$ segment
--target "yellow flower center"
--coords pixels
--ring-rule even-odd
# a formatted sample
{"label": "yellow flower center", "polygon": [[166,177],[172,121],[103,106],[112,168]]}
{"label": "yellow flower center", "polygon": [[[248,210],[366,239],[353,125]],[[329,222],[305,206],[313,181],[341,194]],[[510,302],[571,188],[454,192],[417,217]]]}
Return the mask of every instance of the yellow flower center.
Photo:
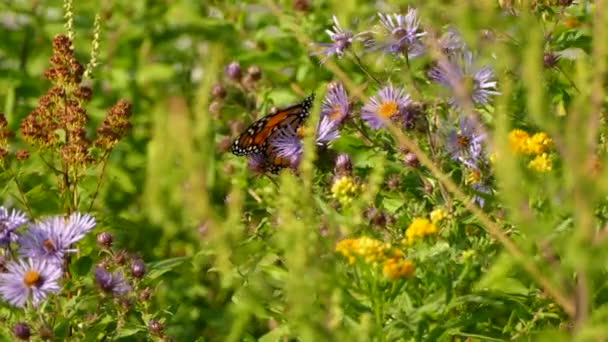
{"label": "yellow flower center", "polygon": [[381,117],[388,119],[395,115],[397,113],[398,107],[396,102],[392,101],[388,102],[385,102],[380,105],[377,114]]}
{"label": "yellow flower center", "polygon": [[37,272],[33,270],[30,270],[24,274],[23,281],[24,285],[29,288],[33,286],[39,286],[42,280],[41,275]]}

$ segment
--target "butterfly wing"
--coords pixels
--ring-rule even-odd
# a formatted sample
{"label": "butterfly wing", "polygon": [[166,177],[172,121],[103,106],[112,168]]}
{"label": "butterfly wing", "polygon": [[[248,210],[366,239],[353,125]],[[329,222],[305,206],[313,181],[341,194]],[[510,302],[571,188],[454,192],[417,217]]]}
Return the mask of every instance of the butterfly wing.
{"label": "butterfly wing", "polygon": [[314,98],[314,93],[312,95],[304,99],[301,103],[282,109],[274,111],[253,123],[242,133],[236,138],[232,145],[232,153],[238,156],[248,155],[263,152],[268,144],[269,137],[275,132],[286,125],[289,125],[296,129],[305,121],[309,114]]}

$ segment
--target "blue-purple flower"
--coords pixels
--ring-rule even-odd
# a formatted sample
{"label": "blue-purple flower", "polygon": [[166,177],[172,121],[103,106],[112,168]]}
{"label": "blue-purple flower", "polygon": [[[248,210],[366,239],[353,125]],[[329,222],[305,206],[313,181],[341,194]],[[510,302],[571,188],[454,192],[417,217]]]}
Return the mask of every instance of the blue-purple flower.
{"label": "blue-purple flower", "polygon": [[301,138],[296,130],[291,126],[286,126],[275,133],[275,136],[270,140],[270,144],[275,155],[279,158],[289,161],[289,164],[292,169],[297,169],[301,160],[303,150],[303,146]]}
{"label": "blue-purple flower", "polygon": [[439,61],[436,67],[429,70],[428,75],[429,79],[439,84],[451,89],[453,95],[449,102],[458,108],[462,103],[462,96],[469,97],[474,104],[485,105],[489,103],[491,96],[499,94],[496,90],[497,84],[494,73],[489,65],[481,67],[476,67],[474,63],[474,54],[468,51],[452,55],[449,59]]}
{"label": "blue-purple flower", "polygon": [[486,138],[486,134],[479,131],[474,121],[462,113],[459,118],[459,122],[458,127],[448,128],[446,133],[447,143],[446,150],[447,152],[453,160],[458,160],[466,166],[469,167],[477,166],[482,158],[485,158],[483,147],[483,144]]}
{"label": "blue-purple flower", "polygon": [[446,56],[450,56],[455,54],[464,52],[466,49],[466,43],[458,31],[452,27],[449,27],[444,33],[441,37],[438,42],[439,47]]}
{"label": "blue-purple flower", "polygon": [[326,32],[329,36],[332,42],[333,43],[313,43],[316,45],[325,48],[319,52],[314,52],[310,55],[324,55],[326,56],[321,60],[321,64],[328,58],[335,55],[339,58],[343,56],[345,51],[352,45],[355,36],[352,32],[348,31],[344,31],[341,27],[336,16],[334,14],[333,19],[334,24],[332,28],[333,31],[328,29]]}
{"label": "blue-purple flower", "polygon": [[328,84],[327,88],[327,92],[321,107],[321,112],[320,114],[321,118],[326,117],[331,121],[340,124],[346,120],[350,114],[350,105],[348,100],[348,96],[342,85],[342,84],[333,82]]}
{"label": "blue-purple flower", "polygon": [[366,45],[370,46],[372,50],[381,49],[388,53],[395,54],[402,54],[410,58],[418,57],[424,54],[425,50],[425,45],[422,39],[427,33],[420,28],[420,21],[416,10],[410,7],[406,15],[398,14],[386,14],[378,13],[383,30],[382,41],[377,41],[373,39],[367,41]]}
{"label": "blue-purple flower", "polygon": [[19,253],[23,256],[33,258],[46,260],[52,262],[61,263],[66,253],[76,251],[71,248],[71,245],[83,238],[86,234],[94,228],[96,224],[94,218],[86,214],[74,213],[67,218],[60,216],[46,217],[37,222],[30,224],[29,228],[19,239]]}
{"label": "blue-purple flower", "polygon": [[62,270],[60,266],[55,263],[40,259],[29,259],[25,260],[17,260],[6,265],[7,273],[0,273],[0,294],[4,300],[14,306],[21,307],[25,306],[26,302],[30,299],[33,306],[37,306],[41,302],[46,299],[49,293],[57,293],[60,289],[58,282],[62,274]]}
{"label": "blue-purple flower", "polygon": [[110,293],[116,295],[122,295],[127,293],[132,289],[125,280],[123,274],[119,272],[110,273],[99,267],[97,267],[94,272],[96,282],[98,286],[102,291],[106,293]]}
{"label": "blue-purple flower", "polygon": [[384,126],[383,120],[389,120],[399,122],[403,122],[407,117],[407,112],[411,102],[410,96],[404,92],[402,88],[395,88],[391,86],[387,86],[377,92],[377,96],[372,96],[366,104],[361,108],[361,118],[373,129],[378,129]]}
{"label": "blue-purple flower", "polygon": [[18,236],[15,230],[25,224],[29,221],[25,214],[15,209],[9,210],[3,207],[0,207],[0,246],[5,246],[12,242],[17,240]]}

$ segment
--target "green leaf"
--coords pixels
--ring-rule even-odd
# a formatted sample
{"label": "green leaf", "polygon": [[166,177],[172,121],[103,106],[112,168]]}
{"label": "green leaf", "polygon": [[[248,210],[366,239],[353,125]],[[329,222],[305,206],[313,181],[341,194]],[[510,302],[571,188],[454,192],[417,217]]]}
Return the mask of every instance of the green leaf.
{"label": "green leaf", "polygon": [[148,271],[147,278],[150,279],[155,279],[179,266],[186,261],[191,259],[191,257],[177,257],[173,258],[164,260],[158,262],[152,263],[147,264]]}

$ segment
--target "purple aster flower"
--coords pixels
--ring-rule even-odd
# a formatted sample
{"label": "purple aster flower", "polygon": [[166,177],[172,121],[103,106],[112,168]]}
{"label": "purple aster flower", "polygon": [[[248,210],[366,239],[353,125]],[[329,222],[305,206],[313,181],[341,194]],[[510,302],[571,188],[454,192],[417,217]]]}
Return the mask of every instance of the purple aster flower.
{"label": "purple aster flower", "polygon": [[450,56],[458,53],[462,53],[466,48],[466,44],[464,40],[458,31],[452,27],[449,27],[444,33],[441,37],[438,42],[439,47],[446,56]]}
{"label": "purple aster flower", "polygon": [[249,170],[257,174],[264,174],[266,171],[267,158],[266,157],[263,153],[255,153],[257,154],[250,155],[248,159],[247,166]]}
{"label": "purple aster flower", "polygon": [[60,289],[58,281],[62,274],[62,270],[60,266],[54,263],[39,259],[27,259],[27,261],[23,260],[14,261],[6,265],[8,273],[0,273],[0,294],[4,300],[17,307],[24,307],[29,298],[33,306],[36,306],[47,297],[49,293],[57,293]]}
{"label": "purple aster flower", "polygon": [[29,228],[18,240],[20,245],[19,253],[23,256],[34,258],[47,260],[52,262],[61,263],[65,254],[76,250],[69,247],[84,237],[90,231],[94,228],[96,224],[94,218],[86,214],[74,213],[67,218],[60,216],[47,217],[38,222],[31,224]]}
{"label": "purple aster flower", "polygon": [[15,232],[15,230],[29,221],[25,214],[17,210],[13,209],[9,212],[9,210],[3,207],[0,207],[0,245],[6,246],[11,242],[17,241],[18,236]]}
{"label": "purple aster flower", "polygon": [[346,120],[350,114],[350,106],[347,94],[341,83],[328,83],[326,95],[321,107],[321,118],[328,116],[330,120],[340,124]]}
{"label": "purple aster flower", "polygon": [[273,150],[273,154],[280,158],[287,160],[291,168],[296,169],[300,163],[303,151],[303,146],[301,138],[293,127],[288,125],[277,131],[274,136],[270,141]]}
{"label": "purple aster flower", "polygon": [[385,120],[402,121],[405,117],[408,106],[412,103],[409,95],[404,93],[403,89],[399,88],[393,88],[392,86],[388,86],[376,92],[378,97],[374,96],[361,108],[361,118],[366,121],[369,126],[374,130],[384,126],[383,119]]}
{"label": "purple aster flower", "polygon": [[126,282],[122,273],[118,272],[111,273],[106,271],[99,267],[97,267],[94,272],[96,282],[99,287],[102,291],[106,293],[110,293],[116,295],[122,295],[127,293],[132,289]]}
{"label": "purple aster flower", "polygon": [[372,39],[367,40],[366,43],[372,50],[381,49],[388,53],[395,54],[403,54],[411,58],[418,57],[424,54],[425,48],[421,38],[427,34],[420,27],[420,23],[416,9],[410,8],[406,15],[396,14],[389,15],[378,13],[381,24],[385,32],[385,40],[381,42],[376,41]]}
{"label": "purple aster flower", "polygon": [[489,195],[491,192],[491,188],[486,184],[482,182],[479,182],[471,184],[471,187],[477,194],[474,195],[471,200],[474,204],[478,205],[481,208],[483,208],[485,204],[485,199],[482,195]]}
{"label": "purple aster flower", "polygon": [[486,138],[486,134],[479,131],[474,121],[463,114],[460,115],[458,127],[449,127],[444,131],[446,136],[447,143],[446,150],[451,158],[458,161],[468,168],[476,169],[480,167],[484,167],[487,163],[486,153],[483,145]]}
{"label": "purple aster flower", "polygon": [[468,51],[456,54],[447,60],[439,61],[437,66],[431,69],[428,73],[428,77],[433,81],[439,84],[450,88],[454,95],[449,102],[456,107],[461,106],[460,100],[456,96],[458,87],[464,87],[466,94],[470,97],[474,104],[485,105],[489,103],[491,96],[499,94],[496,90],[497,83],[493,71],[489,65],[479,68],[474,65],[474,55]]}
{"label": "purple aster flower", "polygon": [[355,37],[352,32],[348,31],[344,31],[341,27],[336,16],[334,14],[333,19],[334,24],[332,28],[334,30],[326,30],[326,32],[329,36],[333,43],[313,43],[318,46],[324,47],[323,51],[310,53],[312,55],[325,55],[326,57],[321,60],[321,64],[328,58],[335,55],[339,58],[343,56],[345,51],[352,45],[353,40]]}

